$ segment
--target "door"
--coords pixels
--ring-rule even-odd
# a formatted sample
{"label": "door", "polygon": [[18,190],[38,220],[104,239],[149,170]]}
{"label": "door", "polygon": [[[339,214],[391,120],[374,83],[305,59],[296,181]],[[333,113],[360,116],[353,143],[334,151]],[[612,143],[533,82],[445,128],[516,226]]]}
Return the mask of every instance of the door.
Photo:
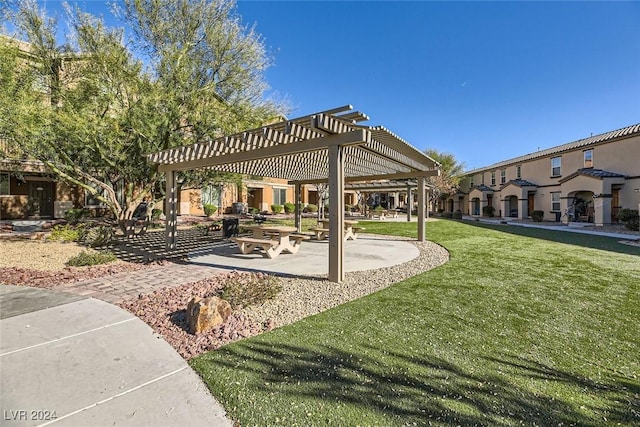
{"label": "door", "polygon": [[611,213],[611,221],[615,223],[619,222],[618,221],[618,215],[620,210],[619,193],[620,189],[612,189]]}
{"label": "door", "polygon": [[532,216],[532,212],[535,210],[534,203],[534,193],[529,193],[528,196],[528,216],[530,217]]}
{"label": "door", "polygon": [[47,181],[29,181],[29,191],[30,215],[37,217],[51,217],[53,214],[53,182]]}

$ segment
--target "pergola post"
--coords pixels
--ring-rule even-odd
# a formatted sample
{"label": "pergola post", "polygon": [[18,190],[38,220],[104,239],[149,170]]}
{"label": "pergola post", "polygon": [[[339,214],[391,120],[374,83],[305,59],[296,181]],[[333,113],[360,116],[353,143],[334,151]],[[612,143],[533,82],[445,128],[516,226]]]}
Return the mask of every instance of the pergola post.
{"label": "pergola post", "polygon": [[417,178],[418,187],[417,185],[418,199],[418,241],[423,242],[425,241],[425,223],[426,219],[425,210],[425,195],[426,191],[425,184],[425,178],[421,176]]}
{"label": "pergola post", "polygon": [[295,196],[295,226],[297,229],[298,234],[301,232],[302,222],[301,223],[302,217],[302,213],[301,190],[301,184],[296,182],[295,187],[294,198]]}
{"label": "pergola post", "polygon": [[330,281],[339,283],[344,280],[343,262],[344,244],[343,234],[344,224],[344,148],[340,145],[333,145],[328,147],[329,173],[329,237],[329,270],[328,277]]}
{"label": "pergola post", "polygon": [[412,194],[410,184],[409,186],[407,182],[407,222],[411,222],[411,213],[413,201],[412,200]]}
{"label": "pergola post", "polygon": [[165,231],[166,243],[166,250],[175,250],[177,247],[177,181],[177,173],[173,170],[166,170],[166,227]]}

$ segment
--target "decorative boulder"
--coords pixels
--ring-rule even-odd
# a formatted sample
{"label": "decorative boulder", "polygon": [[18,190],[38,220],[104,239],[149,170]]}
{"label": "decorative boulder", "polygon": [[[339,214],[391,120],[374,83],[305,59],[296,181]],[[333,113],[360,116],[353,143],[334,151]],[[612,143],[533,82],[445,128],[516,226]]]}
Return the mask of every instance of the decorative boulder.
{"label": "decorative boulder", "polygon": [[186,319],[190,333],[194,334],[207,331],[224,322],[228,319],[232,312],[230,303],[216,296],[206,298],[194,297],[188,303],[186,311]]}

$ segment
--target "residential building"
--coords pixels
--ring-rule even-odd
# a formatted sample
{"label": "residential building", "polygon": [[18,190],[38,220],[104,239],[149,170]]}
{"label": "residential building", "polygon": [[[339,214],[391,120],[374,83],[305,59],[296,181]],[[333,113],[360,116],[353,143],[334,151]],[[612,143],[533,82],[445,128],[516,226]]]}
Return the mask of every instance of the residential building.
{"label": "residential building", "polygon": [[525,219],[531,217],[534,210],[543,211],[545,221],[583,221],[601,225],[618,222],[617,215],[621,208],[637,209],[640,202],[640,123],[627,127],[503,161],[467,172],[461,182],[459,191],[446,199],[442,207],[447,212],[459,211],[466,215],[479,216],[486,215],[486,206],[494,207],[496,217]]}

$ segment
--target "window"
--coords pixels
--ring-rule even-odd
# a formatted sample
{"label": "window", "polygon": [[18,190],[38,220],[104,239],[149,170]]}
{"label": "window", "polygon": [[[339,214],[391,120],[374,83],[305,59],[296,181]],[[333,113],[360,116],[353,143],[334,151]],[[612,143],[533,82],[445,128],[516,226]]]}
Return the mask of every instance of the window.
{"label": "window", "polygon": [[484,172],[481,176],[481,185],[483,185],[484,187],[485,183],[485,177]]}
{"label": "window", "polygon": [[0,196],[9,195],[10,193],[10,181],[9,174],[0,174]]}
{"label": "window", "polygon": [[519,165],[517,166],[516,167],[516,179],[521,179],[521,166]]}
{"label": "window", "polygon": [[[85,190],[85,207],[97,207],[104,206],[104,203],[95,196],[90,193],[90,192]],[[101,188],[94,184],[90,183],[87,184],[98,190],[98,194],[102,197],[106,197],[106,191],[102,188]]]}
{"label": "window", "polygon": [[491,185],[494,186],[496,185],[496,176],[495,171],[492,171],[491,174]]}
{"label": "window", "polygon": [[221,186],[208,185],[203,187],[201,191],[201,200],[203,205],[207,204],[214,205],[217,207],[221,207]]}
{"label": "window", "polygon": [[555,157],[551,159],[552,177],[557,177],[561,175],[561,157]]}
{"label": "window", "polygon": [[584,151],[584,167],[587,168],[592,168],[593,166],[593,149],[589,149]]}
{"label": "window", "polygon": [[474,186],[474,178],[472,175],[470,178],[470,185],[469,183],[470,188],[473,188]]}
{"label": "window", "polygon": [[551,210],[555,212],[559,212],[560,210],[560,192],[552,192],[551,195]]}
{"label": "window", "polygon": [[286,203],[286,189],[284,188],[274,188],[273,191],[273,204],[281,205],[285,205],[283,204]]}
{"label": "window", "polygon": [[500,180],[501,184],[507,183],[506,182],[506,169],[502,169],[500,172]]}

